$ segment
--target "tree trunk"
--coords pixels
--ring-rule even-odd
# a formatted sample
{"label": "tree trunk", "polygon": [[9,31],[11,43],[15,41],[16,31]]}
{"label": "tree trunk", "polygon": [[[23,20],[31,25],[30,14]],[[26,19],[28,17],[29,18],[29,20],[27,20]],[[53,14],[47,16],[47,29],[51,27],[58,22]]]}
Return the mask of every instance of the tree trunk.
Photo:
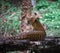
{"label": "tree trunk", "polygon": [[[28,24],[28,19],[30,18],[31,14],[32,7],[31,0],[23,0],[19,1],[21,2],[21,12],[22,10],[21,16],[22,14],[21,21],[22,19],[21,28],[21,34],[23,32],[27,32],[31,29],[29,25]],[[23,51],[22,53],[27,53],[27,51]],[[22,52],[17,52],[20,53]],[[28,28],[30,29],[27,29]]]}
{"label": "tree trunk", "polygon": [[21,21],[22,19],[21,28],[21,32],[26,32],[30,31],[31,28],[29,24],[28,26],[28,20],[30,19],[32,7],[31,0],[21,0],[21,9],[22,11],[21,16],[22,14]]}
{"label": "tree trunk", "polygon": [[[28,13],[29,17],[31,15],[31,11],[32,7],[31,0],[21,0],[21,4],[22,16],[28,16],[27,15]],[[24,17],[26,18],[28,17]]]}

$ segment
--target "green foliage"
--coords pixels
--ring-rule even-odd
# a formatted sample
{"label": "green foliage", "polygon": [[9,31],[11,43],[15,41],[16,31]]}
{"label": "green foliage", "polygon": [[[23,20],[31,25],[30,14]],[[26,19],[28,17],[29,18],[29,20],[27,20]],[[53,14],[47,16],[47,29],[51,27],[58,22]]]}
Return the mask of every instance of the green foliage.
{"label": "green foliage", "polygon": [[[21,21],[20,20],[21,16],[21,12],[20,7],[17,7],[13,5],[9,2],[7,1],[9,0],[4,1],[5,3],[5,8],[7,6],[8,9],[5,9],[6,11],[4,15],[5,16],[0,17],[0,29],[3,35],[5,33],[5,29],[7,33],[13,35],[15,35],[19,33],[20,31],[20,27]],[[7,31],[6,29],[7,27]]]}
{"label": "green foliage", "polygon": [[[47,25],[48,25],[48,30],[52,30],[53,29],[54,30],[54,33],[59,34],[57,32],[55,32],[56,28],[58,32],[60,33],[60,32],[59,32],[60,31],[60,7],[59,6],[60,6],[60,3],[59,2],[60,0],[59,1],[55,1],[55,2],[49,2],[45,0],[40,0],[40,2],[37,3],[36,8],[42,14],[43,18],[40,19],[41,22]],[[58,30],[59,30],[59,31]],[[48,32],[47,32],[48,33]]]}
{"label": "green foliage", "polygon": [[[6,27],[8,27],[8,32],[13,34],[13,33],[16,34],[20,32],[20,24],[21,24],[21,21],[19,19],[20,18],[20,14],[22,13],[18,10],[16,12],[14,12],[11,15],[9,15],[6,18],[7,19],[7,22],[6,21],[7,24]],[[11,10],[14,11],[14,10]],[[5,25],[4,26],[5,26]],[[5,27],[4,27],[5,28]]]}

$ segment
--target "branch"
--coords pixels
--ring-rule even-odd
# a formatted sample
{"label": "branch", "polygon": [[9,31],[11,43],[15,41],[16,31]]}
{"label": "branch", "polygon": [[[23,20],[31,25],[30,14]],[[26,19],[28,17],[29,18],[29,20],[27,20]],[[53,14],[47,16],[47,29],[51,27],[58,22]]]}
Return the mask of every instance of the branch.
{"label": "branch", "polygon": [[[33,48],[34,49],[35,48],[35,44],[32,44],[32,43],[31,44],[29,40],[17,40],[17,39],[14,40],[14,39],[8,39],[7,37],[0,37],[0,51],[4,51],[5,50],[5,51],[17,51],[20,50],[20,51],[23,51],[23,50],[28,50],[28,49]],[[37,49],[43,50],[44,49],[45,51],[51,50],[52,52],[53,50],[60,50],[60,44],[59,43],[60,43],[60,38],[56,38],[54,39],[54,37],[47,37],[45,38],[45,42],[44,41],[39,41],[41,44],[37,45],[38,47]],[[42,44],[42,42],[44,42],[43,44]],[[43,44],[45,44],[43,45]],[[41,44],[42,44],[42,45]],[[33,45],[34,45],[34,46]],[[44,47],[45,46],[45,47]]]}
{"label": "branch", "polygon": [[[55,38],[55,37],[47,37],[46,39],[44,36],[41,36],[46,34],[42,34],[42,31],[31,31],[31,32],[20,33],[19,35],[16,36],[13,36],[13,37],[4,37],[2,36],[0,37],[0,51],[4,51],[5,50],[5,51],[15,51],[15,50],[19,50],[22,51],[22,50],[27,50],[30,49],[32,47],[34,49],[35,46],[32,45],[36,45],[30,42],[31,40],[34,40],[34,41],[32,41],[33,43],[36,40],[36,41],[39,41],[41,43],[38,45],[38,47],[40,46],[40,48],[37,49],[44,49],[45,48],[46,49],[50,48],[51,49],[53,48],[53,49],[56,49],[57,48],[60,49],[60,44],[59,43],[60,43],[60,38]],[[43,40],[43,37],[45,40],[44,41],[40,41]],[[44,47],[46,45],[47,47]],[[41,45],[41,44],[43,44]],[[35,38],[36,38],[36,39]],[[42,47],[42,48],[41,48]]]}
{"label": "branch", "polygon": [[[33,41],[37,40],[35,41],[40,40],[41,40],[45,38],[46,37],[42,36],[42,31],[33,31],[29,32],[21,33],[17,36],[9,37],[2,37],[4,36],[0,37],[0,51],[4,50],[2,51],[6,50],[7,51],[16,50],[26,50],[31,46],[30,41],[31,40],[35,40]],[[44,34],[43,33],[43,35],[44,35]]]}

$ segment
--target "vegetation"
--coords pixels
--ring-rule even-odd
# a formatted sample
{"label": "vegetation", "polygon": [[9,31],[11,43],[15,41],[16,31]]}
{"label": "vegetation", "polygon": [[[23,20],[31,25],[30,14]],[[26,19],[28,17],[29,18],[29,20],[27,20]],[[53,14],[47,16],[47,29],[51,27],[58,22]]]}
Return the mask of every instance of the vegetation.
{"label": "vegetation", "polygon": [[[48,34],[50,32],[50,34],[52,33],[52,34],[54,34],[55,36],[59,35],[60,33],[59,31],[60,31],[60,7],[59,6],[60,6],[60,3],[59,0],[54,2],[52,1],[49,2],[50,1],[42,0],[39,2],[37,3],[36,7],[38,11],[42,14],[43,17],[42,19],[40,19],[40,21],[48,26],[48,30],[47,33],[48,35],[50,35]],[[50,31],[48,32],[48,31]]]}
{"label": "vegetation", "polygon": [[[8,34],[15,35],[19,33],[20,31],[20,27],[21,21],[20,20],[21,16],[21,12],[19,4],[20,3],[16,4],[15,2],[15,4],[10,1],[11,0],[7,0],[3,1],[5,0],[0,0],[0,36],[1,34],[4,35],[6,31]],[[51,1],[43,0],[38,0],[36,6],[37,11],[38,11],[42,14],[43,18],[40,19],[41,23],[45,24],[46,26],[47,24],[47,30],[46,31],[47,35],[51,35],[58,36],[60,35],[60,0]],[[19,0],[16,1],[19,2]],[[11,52],[10,51],[10,53],[11,53]],[[13,53],[13,52],[12,51],[12,53]],[[16,51],[16,53],[17,53],[17,52]]]}
{"label": "vegetation", "polygon": [[[5,4],[3,4],[6,9],[4,9],[4,13],[2,13],[2,4],[0,4],[1,9],[0,12],[2,16],[0,16],[0,30],[3,35],[5,31],[9,34],[13,34],[12,35],[16,34],[20,32],[20,27],[21,21],[20,20],[21,12],[20,7],[18,7],[7,1],[4,1]],[[7,29],[6,30],[6,28],[7,28]]]}
{"label": "vegetation", "polygon": [[[10,2],[12,1],[6,0],[7,1],[1,0],[0,5],[0,34],[4,34],[5,30],[8,34],[14,35],[19,33],[20,31],[20,27],[21,21],[20,20],[21,16],[21,12],[19,4],[17,5],[15,4],[14,6],[14,3]],[[40,19],[41,23],[45,24],[46,25],[47,25],[48,30],[47,31],[47,35],[50,31],[50,34],[53,30],[54,35],[56,32],[57,35],[60,34],[59,32],[60,30],[60,22],[59,24],[60,20],[60,0],[52,1],[43,0],[39,0],[39,2],[37,2],[36,7],[37,11],[38,11],[42,14],[43,18]],[[4,6],[5,9],[3,9],[2,5],[3,6]],[[4,11],[3,13],[2,10],[4,10]],[[6,28],[7,28],[7,29],[6,30]],[[49,32],[48,33],[48,31],[49,31]],[[57,31],[58,31],[58,32],[57,33]]]}

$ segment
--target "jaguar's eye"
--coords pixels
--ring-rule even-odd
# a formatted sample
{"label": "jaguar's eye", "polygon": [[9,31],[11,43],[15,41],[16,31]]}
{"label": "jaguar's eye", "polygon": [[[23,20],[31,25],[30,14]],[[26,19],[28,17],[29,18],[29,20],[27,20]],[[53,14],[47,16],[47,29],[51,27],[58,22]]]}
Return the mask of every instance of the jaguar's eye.
{"label": "jaguar's eye", "polygon": [[37,15],[37,13],[33,13],[36,15]]}

